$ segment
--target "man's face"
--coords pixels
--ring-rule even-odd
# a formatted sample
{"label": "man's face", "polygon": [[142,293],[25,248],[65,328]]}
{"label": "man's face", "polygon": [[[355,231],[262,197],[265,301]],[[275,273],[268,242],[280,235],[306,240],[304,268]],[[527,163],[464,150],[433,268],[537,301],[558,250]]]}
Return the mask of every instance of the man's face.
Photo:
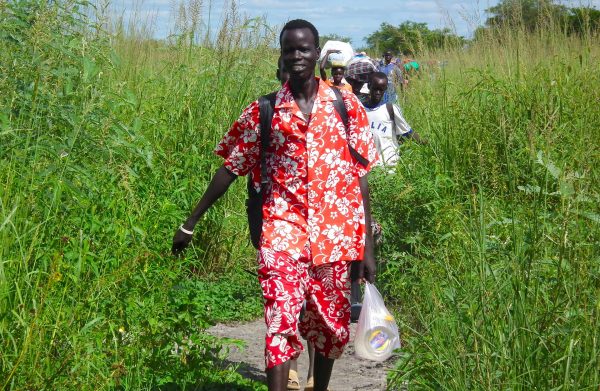
{"label": "man's face", "polygon": [[340,83],[342,80],[344,76],[344,69],[340,67],[336,67],[332,69],[332,76],[333,80],[336,85]]}
{"label": "man's face", "polygon": [[346,78],[347,81],[351,86],[354,94],[358,95],[364,84],[364,83],[352,78]]}
{"label": "man's face", "polygon": [[387,90],[388,82],[387,78],[374,77],[369,84],[369,91],[371,103],[378,104],[380,103],[383,97],[386,90]]}
{"label": "man's face", "polygon": [[384,55],[384,59],[386,64],[389,64],[390,63],[392,59],[392,55],[391,52],[386,52]]}
{"label": "man's face", "polygon": [[315,46],[315,39],[311,30],[306,28],[285,30],[281,38],[281,57],[286,69],[289,73],[292,80],[305,80],[314,77],[314,71],[317,60],[320,54],[320,48]]}

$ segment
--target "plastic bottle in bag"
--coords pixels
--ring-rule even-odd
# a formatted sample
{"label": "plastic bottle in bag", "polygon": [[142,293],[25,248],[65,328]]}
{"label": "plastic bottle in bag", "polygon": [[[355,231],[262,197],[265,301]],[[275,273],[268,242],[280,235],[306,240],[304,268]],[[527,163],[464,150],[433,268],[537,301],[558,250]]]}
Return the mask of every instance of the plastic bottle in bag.
{"label": "plastic bottle in bag", "polygon": [[398,329],[393,317],[386,308],[380,294],[373,284],[366,283],[362,309],[358,322],[357,330],[355,340],[355,348],[356,354],[360,357],[376,361],[383,361],[389,358],[394,350],[400,348],[400,341]]}

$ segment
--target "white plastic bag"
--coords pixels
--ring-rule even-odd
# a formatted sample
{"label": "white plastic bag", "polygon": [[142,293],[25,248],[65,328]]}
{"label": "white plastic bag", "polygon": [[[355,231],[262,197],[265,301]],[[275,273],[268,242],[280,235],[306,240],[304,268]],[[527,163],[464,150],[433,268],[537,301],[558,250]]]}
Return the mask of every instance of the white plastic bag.
{"label": "white plastic bag", "polygon": [[358,322],[355,340],[355,351],[358,356],[367,359],[377,361],[383,361],[389,358],[392,354],[393,350],[400,348],[400,341],[398,329],[393,317],[386,308],[382,298],[375,286],[367,282],[365,286],[364,300]]}
{"label": "white plastic bag", "polygon": [[352,47],[349,43],[344,42],[340,41],[336,41],[328,40],[324,45],[321,50],[321,54],[319,60],[322,61],[324,57],[328,50],[339,50],[339,53],[331,53],[328,58],[328,62],[326,65],[327,68],[334,67],[345,67],[350,61],[353,58],[354,54]]}

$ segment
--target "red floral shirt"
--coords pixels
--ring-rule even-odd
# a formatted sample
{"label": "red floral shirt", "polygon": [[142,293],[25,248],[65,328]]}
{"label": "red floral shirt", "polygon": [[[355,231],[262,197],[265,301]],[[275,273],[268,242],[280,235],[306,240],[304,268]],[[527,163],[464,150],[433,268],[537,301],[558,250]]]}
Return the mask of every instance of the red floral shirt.
{"label": "red floral shirt", "polygon": [[[362,199],[358,179],[370,170],[377,158],[376,150],[365,111],[355,95],[346,91],[341,91],[348,114],[348,130],[334,108],[335,93],[319,78],[318,92],[308,124],[298,107],[287,84],[277,93],[269,145],[267,152],[267,172],[270,187],[267,192],[263,208],[263,229],[260,246],[289,253],[294,259],[300,256],[306,244],[310,245],[314,265],[344,260],[359,260],[363,257],[365,238],[365,219]],[[224,166],[239,177],[250,173],[255,188],[259,189],[260,169],[259,165],[260,131],[259,104],[256,100],[248,106],[226,134],[216,148],[215,153],[225,159]],[[351,155],[349,145],[370,163],[365,167]]]}

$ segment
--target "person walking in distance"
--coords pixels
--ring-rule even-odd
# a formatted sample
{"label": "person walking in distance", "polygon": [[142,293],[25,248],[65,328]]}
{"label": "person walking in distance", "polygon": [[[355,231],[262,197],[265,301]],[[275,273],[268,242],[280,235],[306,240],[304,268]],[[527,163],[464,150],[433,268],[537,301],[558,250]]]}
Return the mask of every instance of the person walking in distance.
{"label": "person walking in distance", "polygon": [[402,89],[404,82],[404,78],[401,70],[396,63],[392,61],[393,57],[392,52],[388,50],[383,54],[383,58],[379,65],[378,70],[386,75],[388,79],[388,87],[383,98],[383,103],[395,103],[397,99],[396,88],[396,84],[400,85]]}
{"label": "person walking in distance", "polygon": [[395,103],[385,102],[384,99],[385,94],[389,87],[388,77],[382,72],[375,72],[369,75],[369,98],[363,102],[369,121],[372,134],[377,147],[380,158],[379,164],[390,170],[394,169],[399,160],[400,154],[399,146],[404,140],[411,139],[420,144],[427,144],[427,140],[421,137],[417,132],[413,130],[404,117],[401,108]]}
{"label": "person walking in distance", "polygon": [[[350,306],[348,297],[350,285],[349,267],[352,261],[360,261],[359,278],[373,282],[376,278],[370,222],[369,193],[367,175],[378,158],[364,108],[353,94],[340,90],[348,119],[344,121],[333,107],[338,95],[315,75],[315,66],[320,53],[318,31],[311,23],[300,19],[287,22],[280,34],[280,51],[284,65],[290,76],[289,80],[276,94],[266,159],[267,189],[262,207],[263,224],[258,247],[258,271],[265,307],[266,337],[265,358],[268,390],[273,391],[286,391],[290,361],[303,351],[297,331],[315,347],[314,391],[327,390],[335,359],[339,358],[349,339]],[[225,160],[216,172],[196,207],[174,236],[172,250],[177,255],[191,242],[194,227],[208,208],[222,196],[237,177],[250,174],[254,188],[260,188],[260,104],[256,101],[248,106],[218,144],[215,152]],[[298,315],[305,299],[306,311],[303,320],[298,325]]]}

